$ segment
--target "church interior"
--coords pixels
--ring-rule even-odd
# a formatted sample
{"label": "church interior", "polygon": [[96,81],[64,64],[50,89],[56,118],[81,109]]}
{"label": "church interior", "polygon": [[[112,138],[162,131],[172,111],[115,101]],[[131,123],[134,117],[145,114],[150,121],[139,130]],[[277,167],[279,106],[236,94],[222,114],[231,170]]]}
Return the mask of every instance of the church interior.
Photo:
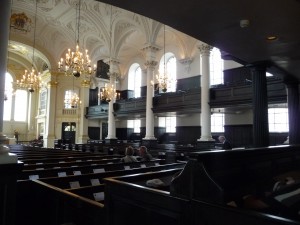
{"label": "church interior", "polygon": [[[66,0],[6,0],[0,3],[0,11],[4,18],[1,23],[0,48],[0,96],[3,100],[0,108],[0,170],[2,180],[0,184],[1,205],[0,216],[3,225],[73,225],[182,224],[186,225],[259,224],[300,224],[299,184],[300,180],[299,163],[300,126],[299,113],[300,45],[299,16],[300,4],[299,0],[258,2],[248,1],[174,1]],[[141,152],[146,147],[147,160]],[[134,161],[126,162],[125,157],[132,157]]]}

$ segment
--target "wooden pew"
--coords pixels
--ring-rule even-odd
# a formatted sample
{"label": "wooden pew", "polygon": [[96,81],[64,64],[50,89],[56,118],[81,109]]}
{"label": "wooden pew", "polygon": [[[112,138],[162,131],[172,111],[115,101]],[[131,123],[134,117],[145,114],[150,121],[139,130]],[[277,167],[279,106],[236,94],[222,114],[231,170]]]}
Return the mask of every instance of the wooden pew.
{"label": "wooden pew", "polygon": [[60,225],[65,224],[88,225],[107,225],[104,207],[102,203],[83,197],[42,182],[37,181],[29,181],[18,183],[16,225],[22,225],[26,224],[35,225]]}
{"label": "wooden pew", "polygon": [[79,186],[82,187],[90,186],[94,184],[102,184],[104,183],[103,179],[107,177],[124,176],[122,175],[134,174],[145,173],[153,171],[157,171],[173,169],[183,169],[184,165],[186,164],[182,162],[180,163],[162,164],[158,165],[144,164],[146,167],[133,168],[129,170],[123,170],[107,171],[103,173],[89,174],[75,175],[63,177],[41,178],[40,181],[54,186],[63,189],[70,189],[74,183],[78,182]]}
{"label": "wooden pew", "polygon": [[65,156],[42,158],[34,159],[30,158],[26,159],[18,159],[21,161],[25,164],[30,165],[30,164],[45,163],[58,163],[63,161],[66,162],[85,161],[91,160],[108,159],[119,158],[123,156],[119,155],[87,155],[85,156]]}
{"label": "wooden pew", "polygon": [[[155,172],[141,175],[117,177],[105,179],[105,203],[108,213],[108,224],[119,224],[117,225],[130,224],[126,220],[126,215],[133,211],[139,211],[136,221],[140,221],[146,218],[149,224],[156,224],[163,220],[163,224],[218,225],[237,224],[245,225],[256,224],[265,225],[282,224],[300,224],[300,219],[283,217],[266,211],[235,207],[227,205],[228,201],[235,200],[249,194],[257,194],[270,189],[270,183],[274,182],[279,175],[285,174],[291,171],[300,171],[300,150],[299,146],[278,146],[265,148],[242,150],[219,151],[201,152],[194,155],[196,160],[191,160],[181,172],[180,175],[174,177],[170,185],[169,191],[163,191],[157,188],[150,188],[145,185],[146,180],[157,178],[162,178],[166,175],[165,172]],[[160,204],[162,198],[166,198],[165,202],[169,202],[169,204]],[[151,221],[151,218],[159,219]],[[174,208],[177,204],[178,208]]]}
{"label": "wooden pew", "polygon": [[[77,176],[72,176],[56,178],[47,178],[36,180],[18,181],[18,194],[17,198],[18,210],[17,217],[20,219],[17,225],[21,225],[24,220],[30,221],[30,225],[40,225],[42,220],[44,225],[60,225],[63,223],[71,222],[77,225],[96,225],[107,224],[103,202],[104,193],[104,187],[103,180],[105,177],[118,176],[126,174],[145,173],[151,171],[164,170],[172,168],[178,171],[182,170],[185,163],[175,163],[168,165],[162,165],[158,166],[134,168],[130,170],[116,171],[112,171],[96,174],[89,174]],[[103,184],[94,185],[90,186],[90,179],[98,179]],[[69,182],[75,182],[80,181],[81,187],[71,188]],[[87,183],[87,186],[84,185],[84,179]],[[30,207],[26,206],[30,201]],[[131,163],[132,165],[137,163]]]}
{"label": "wooden pew", "polygon": [[[33,180],[41,178],[52,177],[59,177],[79,174],[100,173],[102,173],[106,171],[121,170],[125,170],[128,165],[125,164],[120,162],[121,163],[102,164],[82,166],[78,166],[61,168],[58,163],[57,168],[46,169],[36,170],[23,170],[21,174],[19,174],[18,180],[26,180],[31,179]],[[164,160],[156,159],[148,162],[138,162],[132,163],[129,165],[133,168],[134,167],[141,167],[141,164],[152,165],[159,165],[159,164],[164,162]]]}
{"label": "wooden pew", "polygon": [[25,163],[23,169],[24,171],[29,170],[45,169],[49,169],[57,167],[63,168],[70,167],[74,167],[85,166],[101,164],[116,163],[120,162],[120,158],[112,158],[110,159],[89,159],[84,161],[82,160],[78,160],[67,162],[66,162],[62,159],[54,163],[50,163],[38,162],[35,164],[27,165],[29,164]]}

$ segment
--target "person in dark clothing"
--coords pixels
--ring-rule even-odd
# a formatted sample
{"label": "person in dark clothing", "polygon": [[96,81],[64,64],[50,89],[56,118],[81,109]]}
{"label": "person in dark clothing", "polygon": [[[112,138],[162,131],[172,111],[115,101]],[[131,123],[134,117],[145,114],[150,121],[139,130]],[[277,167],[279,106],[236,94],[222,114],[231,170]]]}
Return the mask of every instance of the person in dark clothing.
{"label": "person in dark clothing", "polygon": [[218,140],[223,144],[222,149],[227,150],[232,149],[230,142],[226,140],[225,136],[220,136],[219,135]]}
{"label": "person in dark clothing", "polygon": [[147,147],[143,146],[142,145],[139,149],[140,162],[141,161],[149,161],[153,159],[152,155],[148,152]]}

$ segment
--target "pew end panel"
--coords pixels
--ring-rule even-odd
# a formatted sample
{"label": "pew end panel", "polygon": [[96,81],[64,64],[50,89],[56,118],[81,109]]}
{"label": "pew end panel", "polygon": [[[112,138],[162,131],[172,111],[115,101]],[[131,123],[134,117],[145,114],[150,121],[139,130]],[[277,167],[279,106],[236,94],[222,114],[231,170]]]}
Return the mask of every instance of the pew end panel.
{"label": "pew end panel", "polygon": [[170,176],[179,170],[174,170],[174,171],[151,173],[143,174],[112,178],[105,178],[105,204],[107,215],[107,219],[108,225],[138,225],[142,224],[153,225],[159,224],[170,225],[190,225],[190,219],[188,215],[189,207],[188,200],[170,196],[168,191],[160,190],[147,187],[137,183],[142,183],[149,179],[159,178]]}
{"label": "pew end panel", "polygon": [[66,223],[72,223],[78,225],[106,225],[105,216],[104,205],[102,204],[77,195],[37,180],[33,181],[29,180],[27,181],[18,181],[18,196],[17,200],[18,208],[17,214],[18,216],[16,225],[30,224],[31,225],[60,225]]}

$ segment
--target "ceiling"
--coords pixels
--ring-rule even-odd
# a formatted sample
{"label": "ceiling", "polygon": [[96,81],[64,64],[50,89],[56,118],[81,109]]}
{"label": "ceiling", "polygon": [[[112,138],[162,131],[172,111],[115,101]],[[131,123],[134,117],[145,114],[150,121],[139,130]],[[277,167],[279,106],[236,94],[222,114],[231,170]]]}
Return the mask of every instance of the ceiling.
{"label": "ceiling", "polygon": [[[180,0],[132,0],[128,1],[122,0],[101,0],[101,2],[108,3],[159,21],[206,43],[216,47],[227,53],[231,57],[245,64],[251,64],[255,63],[266,62],[269,66],[268,70],[273,73],[286,79],[300,79],[300,0],[265,0],[261,1],[255,0],[190,0],[186,1]],[[248,20],[249,26],[245,27],[241,27],[241,20]],[[271,36],[276,36],[277,40],[271,41],[265,39]]]}
{"label": "ceiling", "polygon": [[[23,74],[25,69],[30,70],[33,63],[36,71],[41,71],[47,69],[57,71],[58,63],[61,57],[64,57],[68,48],[74,49],[78,33],[76,8],[80,0],[37,0],[37,5],[35,0],[13,0],[11,14],[14,15],[25,14],[29,22],[24,25],[24,29],[17,29],[11,25],[9,36],[10,41],[8,49],[8,67],[10,72],[17,77]],[[160,49],[163,45],[163,33],[162,24],[156,21],[151,20],[143,16],[115,7],[111,7],[111,5],[93,0],[81,0],[81,6],[79,32],[79,41],[80,47],[88,49],[92,63],[104,59],[112,57],[120,62],[119,68],[122,75],[128,71],[128,67],[132,64],[132,60],[144,58],[145,54],[142,50],[146,43],[155,43]],[[166,38],[169,43],[178,43],[180,39],[184,46],[177,47],[183,52],[177,54],[185,58],[189,58],[192,51],[199,41],[189,36],[170,27],[166,27]],[[111,46],[111,53],[109,46]]]}
{"label": "ceiling", "polygon": [[[226,56],[244,64],[251,64],[259,62],[267,62],[269,66],[268,70],[275,75],[288,79],[300,79],[300,0],[266,0],[262,1],[238,0],[191,0],[187,1],[173,0],[160,1],[156,0],[103,0],[99,1],[91,0],[82,0],[80,30],[80,41],[89,51],[90,56],[93,62],[110,57],[109,42],[113,41],[113,55],[121,61],[121,73],[125,74],[131,59],[138,58],[144,54],[141,49],[144,44],[153,42],[159,46],[163,46],[162,30],[160,22],[168,25],[166,35],[167,43],[178,40],[185,40],[185,46],[180,46],[182,58],[188,58],[192,55],[191,51],[201,41],[219,48]],[[26,32],[11,28],[8,58],[10,68],[17,72],[31,67],[33,51],[32,49],[35,29],[35,69],[57,69],[57,62],[65,53],[67,49],[75,45],[76,27],[76,5],[79,0],[38,0],[37,11],[35,13],[35,0],[14,0],[12,4],[12,14],[24,12],[32,21],[30,29]],[[246,20],[250,23],[245,27],[241,27],[241,20]],[[271,41],[265,40],[269,36],[276,36],[277,40]],[[36,27],[32,24],[37,14]],[[108,3],[121,8],[111,8]],[[114,34],[111,39],[110,28]],[[155,21],[149,20],[144,17],[150,17]]]}

